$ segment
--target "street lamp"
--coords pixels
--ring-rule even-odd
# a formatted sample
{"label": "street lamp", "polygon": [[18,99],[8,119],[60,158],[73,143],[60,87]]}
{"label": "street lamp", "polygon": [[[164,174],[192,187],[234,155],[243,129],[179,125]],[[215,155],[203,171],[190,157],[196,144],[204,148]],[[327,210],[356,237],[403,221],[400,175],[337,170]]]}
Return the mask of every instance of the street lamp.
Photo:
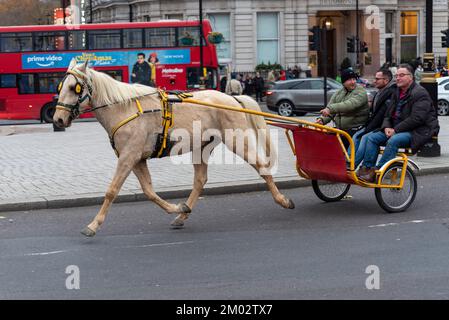
{"label": "street lamp", "polygon": [[204,78],[205,76],[203,68],[204,68],[203,63],[203,40],[202,42],[203,36],[203,27],[202,29],[203,23],[202,0],[199,0],[199,40],[200,60],[200,66],[199,83],[201,89],[204,85]]}

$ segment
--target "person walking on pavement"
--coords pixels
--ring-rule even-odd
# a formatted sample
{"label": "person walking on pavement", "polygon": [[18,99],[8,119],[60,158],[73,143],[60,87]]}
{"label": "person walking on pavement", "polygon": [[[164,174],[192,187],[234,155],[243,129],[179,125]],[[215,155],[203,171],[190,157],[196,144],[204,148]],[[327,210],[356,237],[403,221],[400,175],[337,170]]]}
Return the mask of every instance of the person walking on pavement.
{"label": "person walking on pavement", "polygon": [[236,75],[237,74],[233,73],[231,75],[231,80],[227,83],[225,93],[231,95],[242,95],[243,89],[241,84],[239,80],[236,79]]}
{"label": "person walking on pavement", "polygon": [[148,86],[151,86],[151,67],[147,61],[145,61],[145,54],[140,52],[137,56],[137,61],[134,65],[132,70],[131,81],[132,83],[136,83]]}
{"label": "person walking on pavement", "polygon": [[[413,67],[407,64],[401,64],[397,70],[396,81],[398,89],[393,97],[393,101],[387,111],[380,131],[373,133],[369,135],[366,144],[366,150],[363,159],[363,164],[367,169],[363,175],[360,175],[360,179],[370,182],[373,182],[376,176],[376,171],[396,156],[399,147],[407,148],[411,147],[414,154],[435,135],[439,133],[439,127],[437,115],[431,98],[428,91],[414,81]],[[381,158],[376,165],[380,145],[386,145],[385,149]]]}
{"label": "person walking on pavement", "polygon": [[259,102],[263,102],[263,95],[264,85],[265,87],[264,79],[261,77],[259,72],[256,72],[256,75],[254,79],[254,86],[256,94],[256,101]]}
{"label": "person walking on pavement", "polygon": [[[324,125],[333,120],[337,128],[347,132],[352,137],[355,133],[357,131],[363,127],[368,119],[369,111],[368,98],[366,89],[356,83],[357,75],[352,69],[346,69],[342,71],[341,76],[343,87],[334,93],[328,104],[329,105],[320,111],[321,115],[316,121],[318,123]],[[345,139],[343,139],[344,144],[346,149],[349,145],[349,142]]]}

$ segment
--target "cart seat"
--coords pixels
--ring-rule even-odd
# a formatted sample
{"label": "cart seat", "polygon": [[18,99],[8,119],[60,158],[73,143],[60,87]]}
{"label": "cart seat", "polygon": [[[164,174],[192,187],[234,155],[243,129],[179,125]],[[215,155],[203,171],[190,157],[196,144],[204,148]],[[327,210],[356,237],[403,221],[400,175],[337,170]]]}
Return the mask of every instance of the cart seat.
{"label": "cart seat", "polygon": [[323,180],[335,182],[350,183],[355,183],[347,173],[346,158],[341,144],[336,134],[303,127],[296,127],[292,130],[294,140],[298,167],[304,172],[313,180]]}

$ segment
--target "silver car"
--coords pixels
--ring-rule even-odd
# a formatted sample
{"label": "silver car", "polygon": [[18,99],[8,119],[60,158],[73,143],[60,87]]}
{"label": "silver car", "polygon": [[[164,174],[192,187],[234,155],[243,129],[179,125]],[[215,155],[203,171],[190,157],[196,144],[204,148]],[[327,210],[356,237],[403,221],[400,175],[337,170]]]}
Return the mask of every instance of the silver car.
{"label": "silver car", "polygon": [[[268,109],[278,112],[280,115],[290,117],[288,116],[297,115],[302,116],[309,112],[317,112],[324,107],[324,78],[301,78],[292,80],[282,81],[275,82],[273,86],[267,91],[266,96],[267,105]],[[338,90],[342,88],[342,84],[332,79],[327,78],[327,96],[329,101],[334,93]],[[374,91],[368,90],[369,100]]]}

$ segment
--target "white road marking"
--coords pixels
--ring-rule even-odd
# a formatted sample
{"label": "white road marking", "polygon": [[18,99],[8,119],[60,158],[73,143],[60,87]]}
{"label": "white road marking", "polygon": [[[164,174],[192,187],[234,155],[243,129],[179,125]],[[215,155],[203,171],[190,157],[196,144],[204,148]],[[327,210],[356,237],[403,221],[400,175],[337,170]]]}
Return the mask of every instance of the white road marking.
{"label": "white road marking", "polygon": [[369,228],[380,227],[394,226],[403,224],[416,223],[424,223],[429,221],[431,220],[413,220],[411,221],[407,221],[395,223],[388,223],[384,224],[372,225],[368,226]]}
{"label": "white road marking", "polygon": [[34,253],[24,254],[24,256],[43,256],[57,254],[61,253],[68,252],[68,250],[62,250],[58,251],[46,252]]}

